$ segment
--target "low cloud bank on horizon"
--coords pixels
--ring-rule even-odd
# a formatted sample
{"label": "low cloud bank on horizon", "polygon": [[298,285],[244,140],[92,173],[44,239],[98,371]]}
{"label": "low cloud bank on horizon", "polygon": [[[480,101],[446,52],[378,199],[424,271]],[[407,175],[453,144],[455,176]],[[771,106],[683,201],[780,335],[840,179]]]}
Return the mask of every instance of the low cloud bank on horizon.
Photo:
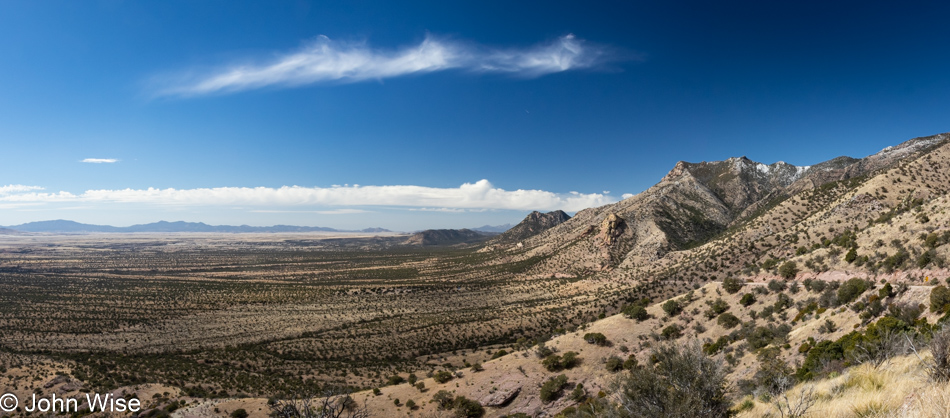
{"label": "low cloud bank on horizon", "polygon": [[63,203],[67,202],[106,203],[139,203],[170,206],[198,206],[243,205],[259,207],[326,206],[386,206],[418,208],[525,210],[562,210],[574,212],[587,208],[613,203],[620,200],[609,195],[598,193],[586,194],[575,192],[561,194],[540,190],[506,190],[494,187],[489,181],[484,179],[473,183],[465,183],[457,188],[439,188],[409,185],[369,186],[335,186],[326,188],[291,186],[277,188],[259,187],[229,187],[182,189],[154,189],[88,190],[80,194],[63,191],[55,192],[41,192],[42,187],[21,185],[0,186],[0,202],[13,203]]}
{"label": "low cloud bank on horizon", "polygon": [[268,87],[293,87],[325,82],[354,82],[382,79],[454,69],[479,73],[502,73],[525,77],[537,77],[556,72],[597,67],[607,62],[621,59],[606,47],[590,43],[569,34],[553,41],[526,48],[494,49],[475,44],[428,36],[418,45],[391,51],[374,50],[364,42],[333,41],[322,35],[294,52],[279,55],[266,62],[225,66],[209,71],[200,71],[178,76],[163,76],[152,80],[158,86],[155,95],[185,97],[221,93],[228,93]]}

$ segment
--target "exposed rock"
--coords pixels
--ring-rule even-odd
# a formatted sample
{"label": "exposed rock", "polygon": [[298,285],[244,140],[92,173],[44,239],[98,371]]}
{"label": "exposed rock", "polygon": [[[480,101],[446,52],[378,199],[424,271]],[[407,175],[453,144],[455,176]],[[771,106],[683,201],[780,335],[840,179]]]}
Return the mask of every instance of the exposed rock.
{"label": "exposed rock", "polygon": [[558,210],[546,213],[542,213],[537,211],[532,212],[520,223],[493,239],[492,242],[499,243],[510,243],[519,242],[558,225],[570,219],[570,216],[561,210]]}
{"label": "exposed rock", "polygon": [[64,375],[60,375],[48,382],[43,386],[46,390],[60,384],[65,383],[70,381],[69,377]]}
{"label": "exposed rock", "polygon": [[483,406],[490,407],[502,407],[511,403],[519,394],[522,387],[519,385],[515,386],[509,385],[502,385],[498,390],[482,398],[480,402]]}
{"label": "exposed rock", "polygon": [[601,234],[603,237],[603,243],[608,246],[616,243],[619,237],[623,234],[626,229],[626,223],[621,217],[614,213],[609,213],[601,224]]}

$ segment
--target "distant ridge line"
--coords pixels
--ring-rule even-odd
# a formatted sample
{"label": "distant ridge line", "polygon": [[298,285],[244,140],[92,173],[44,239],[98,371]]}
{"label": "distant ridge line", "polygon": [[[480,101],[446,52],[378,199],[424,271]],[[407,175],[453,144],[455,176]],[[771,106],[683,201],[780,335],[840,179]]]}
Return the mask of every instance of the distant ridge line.
{"label": "distant ridge line", "polygon": [[304,232],[361,232],[368,233],[391,232],[390,230],[378,227],[359,230],[343,230],[325,227],[315,227],[284,225],[264,226],[254,226],[242,225],[238,226],[226,225],[209,225],[202,222],[191,222],[177,221],[173,222],[163,221],[145,224],[139,224],[126,227],[119,227],[104,225],[85,224],[68,220],[51,220],[33,222],[3,227],[22,232],[47,232],[70,233],[106,232],[115,233],[152,232],[206,232],[229,233],[255,233]]}

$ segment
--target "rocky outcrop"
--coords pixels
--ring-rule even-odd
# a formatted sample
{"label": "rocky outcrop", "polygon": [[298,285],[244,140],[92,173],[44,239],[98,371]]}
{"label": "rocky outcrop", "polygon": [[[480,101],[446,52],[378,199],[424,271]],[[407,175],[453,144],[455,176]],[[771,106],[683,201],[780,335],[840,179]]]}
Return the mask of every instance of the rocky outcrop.
{"label": "rocky outcrop", "polygon": [[608,246],[614,245],[625,231],[627,227],[626,222],[620,216],[615,213],[609,213],[605,218],[601,224],[600,231],[603,245]]}
{"label": "rocky outcrop", "polygon": [[522,388],[520,385],[514,385],[509,384],[500,386],[497,390],[481,399],[480,402],[483,406],[490,407],[502,407],[511,403],[519,394]]}
{"label": "rocky outcrop", "polygon": [[536,235],[542,232],[558,225],[570,219],[570,216],[561,210],[557,210],[547,213],[543,213],[536,211],[532,212],[521,222],[500,235],[491,240],[494,243],[516,243]]}

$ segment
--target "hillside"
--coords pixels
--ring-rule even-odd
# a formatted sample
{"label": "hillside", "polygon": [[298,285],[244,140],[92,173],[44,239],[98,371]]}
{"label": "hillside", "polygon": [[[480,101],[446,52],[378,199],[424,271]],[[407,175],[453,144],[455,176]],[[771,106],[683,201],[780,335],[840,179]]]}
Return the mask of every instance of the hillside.
{"label": "hillside", "polygon": [[431,229],[418,232],[408,237],[404,242],[405,245],[428,246],[442,246],[464,244],[470,244],[480,242],[489,238],[492,234],[465,229]]}
{"label": "hillside", "polygon": [[[809,167],[795,167],[780,162],[767,166],[741,158],[709,163],[679,163],[656,185],[637,195],[614,204],[580,211],[572,219],[526,240],[515,257],[544,259],[535,267],[538,272],[553,272],[643,282],[646,278],[669,279],[699,283],[732,275],[753,274],[763,266],[775,269],[773,260],[788,259],[802,246],[810,250],[824,239],[832,240],[847,230],[859,232],[886,214],[909,210],[914,204],[946,193],[950,176],[939,168],[950,161],[947,133],[931,137],[914,139],[862,159],[838,158]],[[802,259],[800,268],[817,272],[820,268],[810,269]]]}

